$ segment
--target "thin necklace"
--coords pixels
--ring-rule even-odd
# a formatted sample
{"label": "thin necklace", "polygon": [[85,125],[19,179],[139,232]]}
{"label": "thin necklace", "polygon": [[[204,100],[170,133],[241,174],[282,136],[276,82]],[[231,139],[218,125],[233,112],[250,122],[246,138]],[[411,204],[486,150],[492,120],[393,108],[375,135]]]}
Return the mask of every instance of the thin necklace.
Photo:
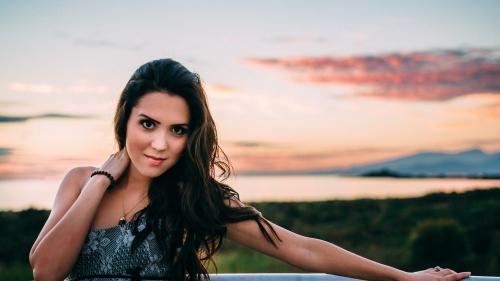
{"label": "thin necklace", "polygon": [[123,189],[121,190],[122,200],[122,206],[123,214],[119,221],[118,225],[124,225],[126,222],[126,216],[141,202],[149,195],[147,194],[140,200],[127,212],[125,212],[124,202]]}

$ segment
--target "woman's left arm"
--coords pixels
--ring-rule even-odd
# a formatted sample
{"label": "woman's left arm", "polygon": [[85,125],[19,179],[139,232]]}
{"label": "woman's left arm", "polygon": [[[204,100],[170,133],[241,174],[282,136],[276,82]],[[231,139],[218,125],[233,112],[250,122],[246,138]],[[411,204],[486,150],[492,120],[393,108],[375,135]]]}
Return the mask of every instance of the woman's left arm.
{"label": "woman's left arm", "polygon": [[[282,241],[275,239],[276,247],[267,241],[261,232],[256,222],[252,220],[248,220],[235,223],[228,223],[226,236],[229,240],[278,259],[304,270],[312,272],[319,272],[343,276],[365,280],[398,280],[419,281],[432,280],[453,281],[465,278],[469,276],[470,272],[456,273],[448,269],[445,269],[438,272],[433,269],[412,273],[408,273],[370,260],[357,255],[341,248],[333,244],[320,240],[302,236],[270,223]],[[272,233],[268,227],[264,225],[270,234]]]}

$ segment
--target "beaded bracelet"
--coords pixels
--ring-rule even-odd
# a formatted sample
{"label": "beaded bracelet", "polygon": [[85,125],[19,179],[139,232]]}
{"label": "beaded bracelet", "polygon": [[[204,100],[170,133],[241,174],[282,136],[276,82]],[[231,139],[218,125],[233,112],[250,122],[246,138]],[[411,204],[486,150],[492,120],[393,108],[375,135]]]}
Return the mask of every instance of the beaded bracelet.
{"label": "beaded bracelet", "polygon": [[115,183],[115,181],[112,175],[106,171],[100,170],[96,170],[89,176],[92,177],[95,175],[104,175],[108,178],[110,179],[112,185],[113,184]]}

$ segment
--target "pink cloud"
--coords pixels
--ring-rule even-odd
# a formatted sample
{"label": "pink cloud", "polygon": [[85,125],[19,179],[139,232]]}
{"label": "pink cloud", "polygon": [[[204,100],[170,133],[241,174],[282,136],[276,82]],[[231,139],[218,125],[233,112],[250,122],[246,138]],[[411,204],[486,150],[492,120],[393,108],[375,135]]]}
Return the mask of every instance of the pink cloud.
{"label": "pink cloud", "polygon": [[500,50],[468,49],[470,50],[458,50],[419,52],[404,54],[399,53],[374,56],[333,57],[309,57],[270,59],[251,58],[244,61],[263,67],[277,67],[293,74],[294,80],[302,83],[331,84],[362,86],[364,90],[355,91],[354,95],[363,97],[367,96],[388,99],[421,100],[447,100],[456,97],[473,93],[500,93]]}
{"label": "pink cloud", "polygon": [[92,159],[61,159],[51,160],[34,158],[27,161],[20,161],[16,159],[16,155],[0,155],[0,180],[11,179],[62,179],[64,175],[71,169],[77,166],[97,166],[100,160]]}

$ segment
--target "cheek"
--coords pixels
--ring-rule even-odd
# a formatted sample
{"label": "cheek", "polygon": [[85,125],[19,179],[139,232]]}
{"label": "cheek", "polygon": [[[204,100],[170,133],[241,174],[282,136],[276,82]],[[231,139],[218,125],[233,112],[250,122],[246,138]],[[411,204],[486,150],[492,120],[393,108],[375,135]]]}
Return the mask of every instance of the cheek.
{"label": "cheek", "polygon": [[182,139],[181,139],[173,145],[172,149],[176,154],[180,154],[185,150],[187,143],[187,137]]}
{"label": "cheek", "polygon": [[126,141],[125,145],[125,149],[126,149],[129,156],[132,161],[134,162],[136,161],[134,161],[136,157],[135,156],[137,153],[137,149],[135,145],[134,144],[133,139],[127,138]]}
{"label": "cheek", "polygon": [[139,134],[132,133],[127,135],[125,143],[126,149],[130,156],[132,156],[136,153],[144,148],[144,146],[147,146],[147,140]]}

